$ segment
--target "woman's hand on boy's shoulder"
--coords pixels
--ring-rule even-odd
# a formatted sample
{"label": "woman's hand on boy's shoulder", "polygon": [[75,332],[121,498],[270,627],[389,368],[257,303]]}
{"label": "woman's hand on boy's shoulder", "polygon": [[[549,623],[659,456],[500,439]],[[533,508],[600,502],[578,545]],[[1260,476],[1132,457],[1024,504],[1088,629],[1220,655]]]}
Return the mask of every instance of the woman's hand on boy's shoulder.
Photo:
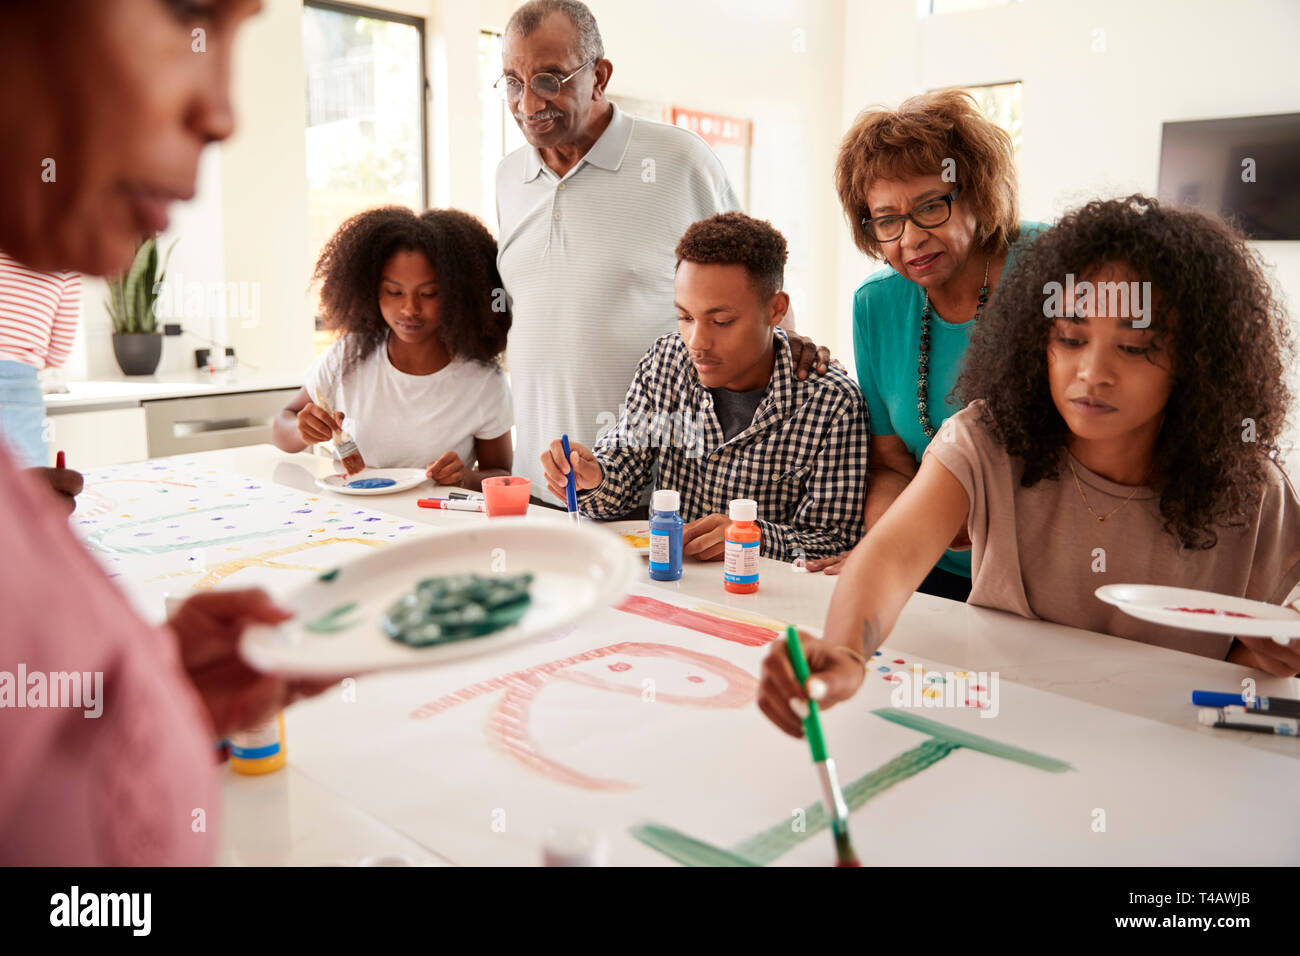
{"label": "woman's hand on boy's shoulder", "polygon": [[810,338],[787,330],[786,334],[789,344],[792,362],[797,379],[806,379],[809,373],[815,368],[818,374],[826,374],[831,364],[832,360],[828,347],[819,346]]}
{"label": "woman's hand on boy's shoulder", "polygon": [[[1269,637],[1236,637],[1226,659],[1230,662],[1256,668],[1278,677],[1293,677],[1300,674],[1300,641],[1285,645],[1279,644]],[[1291,606],[1300,611],[1300,602]]]}

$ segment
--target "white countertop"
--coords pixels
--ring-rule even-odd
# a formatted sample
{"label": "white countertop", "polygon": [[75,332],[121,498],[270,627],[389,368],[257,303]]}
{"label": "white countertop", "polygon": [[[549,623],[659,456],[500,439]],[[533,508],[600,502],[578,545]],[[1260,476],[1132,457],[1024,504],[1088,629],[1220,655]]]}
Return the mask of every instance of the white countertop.
{"label": "white countertop", "polygon": [[[1257,734],[1232,733],[1199,727],[1190,700],[1191,689],[1229,690],[1240,686],[1243,676],[1255,679],[1258,694],[1300,698],[1300,680],[1275,678],[1229,663],[917,594],[910,599],[888,641],[890,647],[938,662],[980,661],[982,668],[1000,671],[1004,680],[1201,733],[1216,733],[1233,744],[1300,759],[1300,747],[1294,739]],[[318,865],[357,862],[366,857],[397,853],[414,863],[442,863],[435,849],[420,845],[336,795],[294,766],[293,741],[288,741],[289,768],[262,779],[227,772],[221,863]],[[820,629],[836,578],[793,571],[792,565],[761,559],[761,590],[753,595],[733,595],[719,587],[720,565],[687,562],[681,581],[660,585],[668,590]],[[289,455],[265,445],[187,455],[183,458],[318,494],[313,478],[334,471],[329,460],[305,454]],[[430,493],[428,486],[410,492],[364,499],[365,508],[429,524],[487,520],[480,515],[419,509],[414,501]],[[529,517],[564,520],[562,514],[533,507]],[[386,675],[372,675],[368,681],[382,682]],[[305,732],[300,721],[294,733]]]}
{"label": "white countertop", "polygon": [[243,392],[298,388],[303,384],[302,375],[256,373],[239,369],[220,372],[196,371],[143,376],[121,376],[117,378],[65,383],[68,392],[51,392],[44,394],[47,411],[51,414],[67,411],[85,411],[94,408],[116,408],[136,406],[142,402],[174,398],[218,395]]}

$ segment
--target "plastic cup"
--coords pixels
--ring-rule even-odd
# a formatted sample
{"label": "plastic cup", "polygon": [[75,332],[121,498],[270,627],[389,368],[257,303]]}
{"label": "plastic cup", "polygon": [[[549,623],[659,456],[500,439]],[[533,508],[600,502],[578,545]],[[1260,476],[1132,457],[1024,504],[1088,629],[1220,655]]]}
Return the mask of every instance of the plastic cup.
{"label": "plastic cup", "polygon": [[482,484],[486,513],[491,517],[516,516],[526,515],[530,499],[531,489],[530,479],[518,476],[501,476],[483,479]]}

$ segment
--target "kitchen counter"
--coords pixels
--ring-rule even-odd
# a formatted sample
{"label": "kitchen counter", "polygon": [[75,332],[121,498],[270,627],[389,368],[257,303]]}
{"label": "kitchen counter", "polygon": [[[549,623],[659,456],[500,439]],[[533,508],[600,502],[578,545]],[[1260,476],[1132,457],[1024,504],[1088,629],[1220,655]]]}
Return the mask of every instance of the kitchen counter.
{"label": "kitchen counter", "polygon": [[175,372],[144,376],[122,376],[112,379],[66,383],[67,392],[47,392],[45,399],[48,414],[55,415],[62,412],[137,407],[145,402],[175,398],[202,397],[239,393],[300,388],[303,383],[301,374],[260,373],[237,369],[223,372],[196,371]]}

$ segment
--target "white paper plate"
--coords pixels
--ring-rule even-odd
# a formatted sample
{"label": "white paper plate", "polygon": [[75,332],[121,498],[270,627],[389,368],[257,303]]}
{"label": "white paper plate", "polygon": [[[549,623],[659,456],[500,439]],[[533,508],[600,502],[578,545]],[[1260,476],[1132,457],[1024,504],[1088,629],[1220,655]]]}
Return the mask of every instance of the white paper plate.
{"label": "white paper plate", "polygon": [[[620,536],[593,527],[531,521],[525,518],[500,518],[465,528],[449,530],[386,546],[277,599],[298,616],[280,626],[251,626],[241,638],[241,655],[254,669],[294,677],[342,677],[383,669],[424,666],[499,651],[552,633],[578,621],[592,610],[617,602],[626,592],[640,564]],[[533,574],[530,606],[516,625],[488,635],[422,648],[410,647],[390,639],[382,630],[382,618],[390,606],[423,578],[461,573]],[[325,634],[307,627],[340,610],[330,621],[339,629]]]}
{"label": "white paper plate", "polygon": [[[352,476],[332,475],[317,479],[315,483],[318,488],[336,493],[348,495],[370,496],[391,494],[409,490],[428,480],[424,470],[409,468],[393,468],[389,469],[367,468],[360,473]],[[359,488],[347,487],[350,482],[373,478],[394,480],[395,484],[381,488]]]}
{"label": "white paper plate", "polygon": [[[595,526],[615,532],[635,553],[642,555],[649,555],[650,549],[648,544],[649,532],[648,521],[643,520],[639,521],[626,521],[596,522]],[[630,538],[647,538],[647,544],[643,546],[636,543]]]}
{"label": "white paper plate", "polygon": [[[1195,589],[1127,584],[1114,584],[1100,587],[1094,592],[1098,598],[1139,619],[1185,629],[1238,636],[1270,637],[1282,645],[1300,639],[1300,614],[1288,607]],[[1178,609],[1193,608],[1225,613],[1204,613]]]}

